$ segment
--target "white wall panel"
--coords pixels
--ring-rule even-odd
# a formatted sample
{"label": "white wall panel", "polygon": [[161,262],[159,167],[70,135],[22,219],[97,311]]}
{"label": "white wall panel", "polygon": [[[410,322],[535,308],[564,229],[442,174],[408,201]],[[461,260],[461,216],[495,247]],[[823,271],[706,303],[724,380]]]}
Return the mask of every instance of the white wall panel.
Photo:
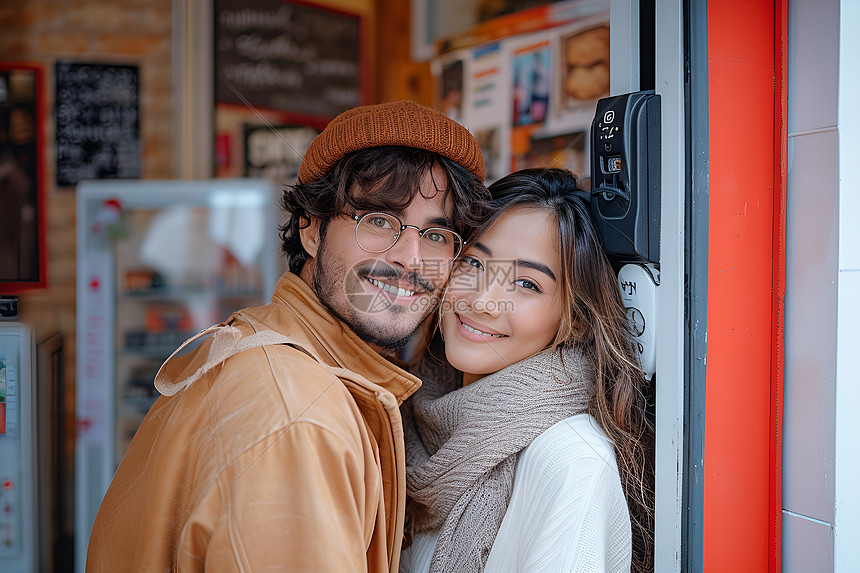
{"label": "white wall panel", "polygon": [[784,388],[783,507],[796,513],[832,523],[834,487],[834,434],[836,359],[837,291],[835,279],[838,269],[837,133],[831,131],[790,138],[787,201],[787,261],[785,318],[785,383]]}
{"label": "white wall panel", "polygon": [[839,2],[835,0],[793,0],[788,3],[789,7],[788,87],[789,91],[788,129],[789,134],[836,126],[837,120],[837,91],[839,56]]}
{"label": "white wall panel", "polygon": [[783,513],[783,566],[782,573],[822,573],[833,570],[834,563],[832,546],[832,529],[829,524],[817,522],[789,514]]}

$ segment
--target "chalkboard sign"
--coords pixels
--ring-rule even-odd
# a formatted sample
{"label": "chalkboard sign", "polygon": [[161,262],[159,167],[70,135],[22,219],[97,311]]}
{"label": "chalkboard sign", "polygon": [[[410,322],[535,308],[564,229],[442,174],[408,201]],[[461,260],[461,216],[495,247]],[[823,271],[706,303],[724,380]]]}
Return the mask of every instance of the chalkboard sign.
{"label": "chalkboard sign", "polygon": [[140,134],[138,66],[123,65],[57,63],[55,67],[56,159],[56,181],[58,186],[72,186],[85,179],[140,178]]}
{"label": "chalkboard sign", "polygon": [[303,4],[272,0],[216,0],[215,47],[216,102],[258,107],[304,115],[330,118],[349,108],[361,104],[361,21],[358,16]]}

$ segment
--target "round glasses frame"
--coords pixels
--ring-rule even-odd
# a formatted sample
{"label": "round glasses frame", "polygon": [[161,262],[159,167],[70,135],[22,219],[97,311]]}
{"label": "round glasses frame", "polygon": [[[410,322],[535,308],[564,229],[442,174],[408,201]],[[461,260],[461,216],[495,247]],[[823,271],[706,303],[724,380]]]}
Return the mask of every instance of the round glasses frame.
{"label": "round glasses frame", "polygon": [[[414,229],[422,240],[421,245],[421,251],[422,261],[426,264],[448,265],[452,264],[463,250],[465,242],[459,234],[451,229],[444,227],[430,227],[422,229],[414,225],[404,225],[398,216],[382,212],[370,212],[362,215],[353,214],[352,219],[356,222],[355,237],[356,242],[360,248],[367,252],[377,254],[388,251],[395,246],[405,229],[409,228]],[[382,216],[396,221],[400,229],[394,228],[394,237],[390,245],[383,249],[379,250],[370,249],[363,245],[359,237],[359,231],[362,222],[368,218],[375,216]],[[455,242],[455,248],[450,260],[440,263],[440,259],[436,258],[426,259],[424,256],[424,251],[423,247],[425,234],[432,231],[448,233],[452,235]]]}

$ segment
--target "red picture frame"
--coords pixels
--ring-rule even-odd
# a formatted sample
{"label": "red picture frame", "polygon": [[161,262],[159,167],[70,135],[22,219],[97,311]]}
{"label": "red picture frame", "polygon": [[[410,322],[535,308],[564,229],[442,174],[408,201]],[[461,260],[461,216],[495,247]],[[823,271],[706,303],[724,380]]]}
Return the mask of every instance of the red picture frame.
{"label": "red picture frame", "polygon": [[46,286],[46,269],[44,199],[44,70],[41,65],[30,63],[0,62],[0,294],[12,294]]}

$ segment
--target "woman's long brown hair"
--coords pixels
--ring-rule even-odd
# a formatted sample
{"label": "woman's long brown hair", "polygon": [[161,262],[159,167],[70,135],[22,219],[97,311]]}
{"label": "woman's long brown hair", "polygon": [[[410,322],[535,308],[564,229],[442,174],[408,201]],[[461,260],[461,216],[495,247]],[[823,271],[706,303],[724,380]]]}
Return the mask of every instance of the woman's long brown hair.
{"label": "woman's long brown hair", "polygon": [[472,235],[479,236],[506,210],[514,206],[540,209],[553,213],[558,224],[558,243],[562,264],[561,280],[563,301],[561,323],[552,346],[578,345],[593,358],[596,369],[596,382],[590,393],[589,411],[614,443],[620,477],[631,519],[633,557],[632,572],[653,571],[654,479],[654,430],[646,415],[645,387],[647,383],[637,358],[615,273],[601,245],[590,215],[589,193],[580,188],[576,177],[566,169],[548,168],[522,170],[509,175],[490,185],[492,216]]}

